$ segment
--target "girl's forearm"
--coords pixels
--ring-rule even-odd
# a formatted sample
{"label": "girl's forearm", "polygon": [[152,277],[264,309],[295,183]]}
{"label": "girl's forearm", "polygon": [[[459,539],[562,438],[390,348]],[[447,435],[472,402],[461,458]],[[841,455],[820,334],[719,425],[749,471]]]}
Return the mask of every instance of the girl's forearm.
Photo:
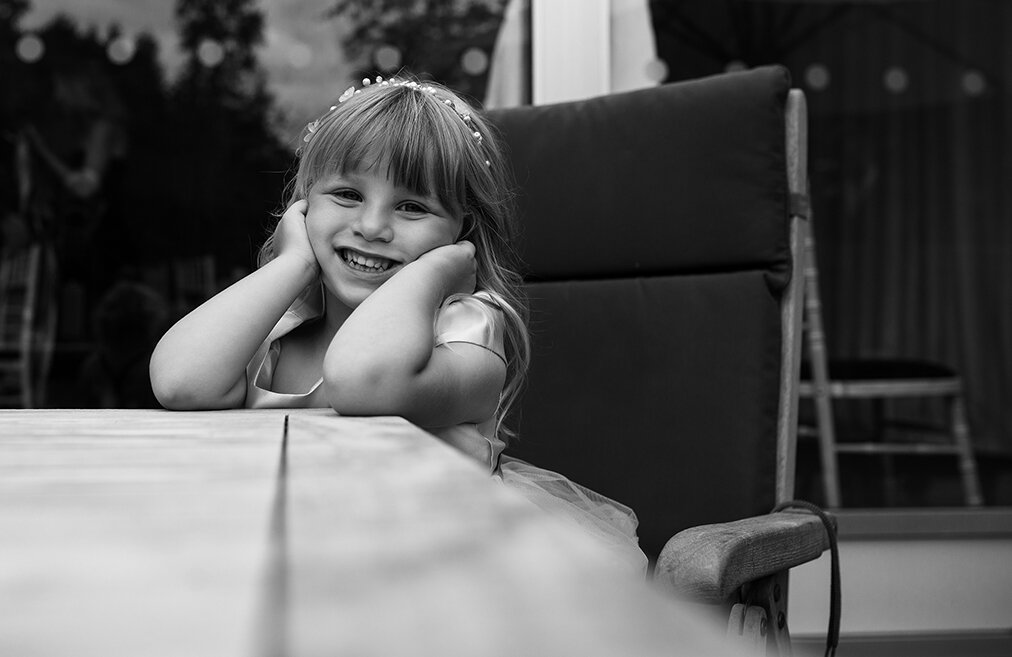
{"label": "girl's forearm", "polygon": [[324,362],[324,376],[334,408],[350,401],[364,413],[369,409],[358,404],[376,405],[376,412],[387,414],[396,410],[398,396],[409,393],[412,382],[422,373],[433,354],[433,325],[435,314],[445,295],[437,277],[407,270],[416,266],[413,262],[364,300],[339,329],[327,352]]}
{"label": "girl's forearm", "polygon": [[301,259],[279,257],[216,295],[178,321],[160,340],[151,358],[150,369],[152,385],[157,398],[166,408],[181,409],[224,408],[241,406],[245,396],[245,368],[270,331],[302,290],[312,281],[315,271]]}

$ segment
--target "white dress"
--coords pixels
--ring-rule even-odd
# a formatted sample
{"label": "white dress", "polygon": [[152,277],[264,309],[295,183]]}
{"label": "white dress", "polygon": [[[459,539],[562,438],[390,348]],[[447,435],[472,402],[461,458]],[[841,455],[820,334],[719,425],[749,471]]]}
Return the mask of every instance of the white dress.
{"label": "white dress", "polygon": [[[638,546],[636,514],[630,508],[571,481],[564,476],[503,454],[506,445],[495,433],[495,418],[491,417],[479,423],[467,423],[428,431],[485,466],[491,475],[518,491],[539,507],[566,521],[575,522],[608,548],[617,566],[630,573],[644,575],[648,560]],[[323,293],[289,308],[247,365],[247,391],[245,403],[246,408],[296,408],[325,407],[329,405],[322,395],[322,378],[303,393],[279,393],[272,390],[273,372],[281,352],[281,338],[304,322],[321,318],[323,313]],[[433,345],[452,349],[454,343],[475,344],[491,351],[505,361],[502,316],[489,292],[478,292],[472,295],[461,294],[448,297],[436,314]]]}

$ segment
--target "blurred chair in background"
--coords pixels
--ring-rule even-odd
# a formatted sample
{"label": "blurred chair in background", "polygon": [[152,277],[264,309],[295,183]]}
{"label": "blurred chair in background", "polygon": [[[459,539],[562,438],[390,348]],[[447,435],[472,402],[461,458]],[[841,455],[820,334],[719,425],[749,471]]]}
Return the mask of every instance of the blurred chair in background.
{"label": "blurred chair in background", "polygon": [[40,244],[32,244],[21,248],[5,249],[0,257],[0,407],[35,408],[44,406],[47,378],[51,362],[55,335],[56,308],[53,286],[55,282],[55,265],[50,254]]}
{"label": "blurred chair in background", "polygon": [[[981,489],[966,416],[962,381],[958,373],[946,365],[925,360],[894,358],[870,358],[836,359],[828,357],[822,319],[815,242],[811,231],[807,238],[804,333],[807,350],[807,362],[803,364],[800,397],[813,399],[815,410],[815,426],[801,425],[800,435],[814,435],[818,437],[825,507],[838,509],[842,504],[838,454],[881,455],[885,460],[884,488],[887,505],[897,496],[891,461],[892,455],[951,455],[957,457],[965,502],[970,507],[982,504]],[[871,403],[874,423],[869,438],[858,441],[838,441],[833,400],[864,400]],[[936,398],[945,403],[948,421],[945,426],[919,421],[902,420],[889,414],[889,403],[902,398]]]}

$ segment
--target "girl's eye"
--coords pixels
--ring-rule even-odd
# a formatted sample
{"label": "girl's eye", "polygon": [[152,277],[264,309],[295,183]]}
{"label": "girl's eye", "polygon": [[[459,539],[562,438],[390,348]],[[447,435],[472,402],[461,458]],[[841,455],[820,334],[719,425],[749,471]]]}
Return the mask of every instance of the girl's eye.
{"label": "girl's eye", "polygon": [[352,201],[361,201],[362,199],[361,195],[357,191],[349,189],[341,189],[333,192],[332,191],[332,195],[340,199]]}
{"label": "girl's eye", "polygon": [[410,214],[424,214],[428,213],[428,209],[420,204],[416,202],[409,201],[401,204],[401,209],[406,212]]}

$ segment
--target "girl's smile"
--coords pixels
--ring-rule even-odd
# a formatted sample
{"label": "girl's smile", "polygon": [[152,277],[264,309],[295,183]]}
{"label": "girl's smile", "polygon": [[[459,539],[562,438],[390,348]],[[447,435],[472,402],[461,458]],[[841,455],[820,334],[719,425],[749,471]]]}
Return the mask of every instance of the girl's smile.
{"label": "girl's smile", "polygon": [[365,253],[349,248],[340,248],[337,253],[351,269],[360,273],[373,274],[384,274],[401,263],[385,257],[373,254]]}
{"label": "girl's smile", "polygon": [[310,242],[321,267],[321,278],[328,292],[347,307],[354,308],[405,265],[432,249],[456,242],[463,221],[453,215],[433,196],[417,193],[395,184],[384,174],[386,167],[380,162],[363,171],[334,174],[316,183],[310,191],[306,225]]}

